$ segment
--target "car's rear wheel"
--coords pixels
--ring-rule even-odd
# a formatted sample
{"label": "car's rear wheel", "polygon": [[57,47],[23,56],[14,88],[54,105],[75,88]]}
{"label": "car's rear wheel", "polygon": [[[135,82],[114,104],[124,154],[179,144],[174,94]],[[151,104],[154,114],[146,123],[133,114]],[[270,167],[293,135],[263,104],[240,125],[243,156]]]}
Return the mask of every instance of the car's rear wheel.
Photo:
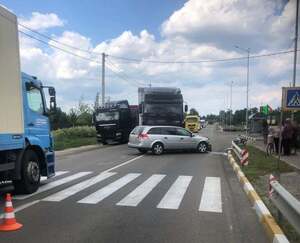
{"label": "car's rear wheel", "polygon": [[208,146],[206,142],[200,142],[197,149],[198,152],[203,153],[207,152],[208,148]]}
{"label": "car's rear wheel", "polygon": [[164,151],[164,147],[162,143],[156,142],[158,143],[153,144],[152,149],[152,153],[155,155],[161,155]]}

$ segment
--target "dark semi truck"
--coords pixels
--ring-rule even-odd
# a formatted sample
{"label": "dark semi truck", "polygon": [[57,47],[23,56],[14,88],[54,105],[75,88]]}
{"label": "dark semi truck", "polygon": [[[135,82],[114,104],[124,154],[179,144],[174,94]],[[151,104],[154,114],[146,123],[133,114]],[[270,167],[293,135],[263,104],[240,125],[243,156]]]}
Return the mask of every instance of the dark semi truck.
{"label": "dark semi truck", "polygon": [[101,143],[106,144],[111,142],[115,142],[124,143],[128,142],[129,135],[131,131],[138,123],[138,106],[130,106],[127,100],[122,100],[116,101],[106,103],[103,107],[99,107],[94,114],[94,123],[96,128],[97,134],[97,141]]}
{"label": "dark semi truck", "polygon": [[144,87],[138,89],[139,109],[139,125],[168,125],[179,126],[183,127],[184,123],[184,112],[187,112],[188,108],[187,105],[183,105],[184,103],[182,94],[180,88],[158,87]]}

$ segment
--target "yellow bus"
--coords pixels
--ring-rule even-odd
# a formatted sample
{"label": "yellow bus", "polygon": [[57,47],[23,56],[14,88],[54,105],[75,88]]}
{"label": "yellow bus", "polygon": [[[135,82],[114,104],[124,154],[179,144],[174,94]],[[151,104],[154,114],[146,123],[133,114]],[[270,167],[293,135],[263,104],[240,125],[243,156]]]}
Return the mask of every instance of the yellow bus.
{"label": "yellow bus", "polygon": [[194,133],[198,132],[201,128],[200,127],[200,120],[199,116],[195,115],[187,115],[185,119],[185,128]]}

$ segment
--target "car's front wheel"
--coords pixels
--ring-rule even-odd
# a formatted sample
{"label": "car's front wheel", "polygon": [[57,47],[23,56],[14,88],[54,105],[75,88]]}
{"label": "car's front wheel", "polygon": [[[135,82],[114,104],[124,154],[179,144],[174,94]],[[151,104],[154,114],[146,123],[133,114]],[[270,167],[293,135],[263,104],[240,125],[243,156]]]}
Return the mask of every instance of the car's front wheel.
{"label": "car's front wheel", "polygon": [[152,153],[155,155],[160,155],[164,152],[164,148],[163,144],[158,142],[158,143],[153,144],[152,149]]}
{"label": "car's front wheel", "polygon": [[207,152],[208,148],[208,146],[206,142],[200,142],[198,146],[198,147],[197,151],[201,153],[203,153]]}

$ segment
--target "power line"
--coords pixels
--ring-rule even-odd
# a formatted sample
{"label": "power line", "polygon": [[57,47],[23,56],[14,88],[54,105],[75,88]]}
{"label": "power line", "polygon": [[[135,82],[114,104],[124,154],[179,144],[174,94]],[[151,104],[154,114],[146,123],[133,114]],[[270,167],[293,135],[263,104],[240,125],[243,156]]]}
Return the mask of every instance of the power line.
{"label": "power line", "polygon": [[[120,72],[118,73],[122,73],[123,77],[125,77],[127,79],[133,79],[131,78],[122,70],[116,66],[113,62],[108,59],[107,58],[107,62],[111,65],[116,69]],[[137,81],[140,85],[145,85],[147,84]]]}
{"label": "power line", "polygon": [[133,85],[137,87],[138,87],[140,86],[135,83],[130,82],[129,80],[116,71],[114,70],[113,69],[111,66],[106,65],[107,68],[119,78],[131,85]]}
{"label": "power line", "polygon": [[[190,64],[209,63],[223,62],[230,61],[234,61],[243,60],[248,58],[248,56],[238,57],[231,58],[204,60],[199,60],[191,61],[193,60],[179,61],[166,61],[152,60],[148,60],[132,58],[117,56],[111,55],[107,55],[110,57],[116,59],[122,60],[126,62],[144,62],[156,64]],[[287,51],[282,51],[264,54],[261,54],[249,56],[250,59],[272,56],[286,54],[294,52],[293,50],[285,50]],[[296,51],[300,51],[300,50],[298,50]]]}
{"label": "power line", "polygon": [[[33,29],[32,29],[25,25],[20,23],[18,23],[18,25],[42,37],[50,40],[64,46],[80,51],[85,52],[91,54],[93,54],[100,55],[101,53],[94,52],[77,47],[61,42],[47,35]],[[0,13],[1,16],[7,20],[11,22],[15,23],[15,22],[8,18],[4,15]],[[36,38],[31,35],[20,30],[18,31],[20,32],[31,37],[31,38],[35,38],[37,41],[37,38]],[[46,43],[50,45],[51,47],[51,44],[47,42],[40,40],[39,38],[38,41]],[[60,47],[56,47],[54,48],[58,48]]]}
{"label": "power line", "polygon": [[30,38],[34,39],[46,45],[48,45],[63,52],[67,53],[76,57],[83,59],[87,61],[93,62],[99,64],[100,64],[100,62],[94,59],[89,58],[79,55],[76,54],[72,52],[67,50],[54,45],[40,39],[31,35],[20,30],[19,31],[19,32],[25,35]]}
{"label": "power line", "polygon": [[[150,63],[167,64],[181,64],[206,63],[217,62],[234,61],[246,59],[249,57],[248,56],[229,58],[220,59],[204,60],[199,60],[191,61],[193,60],[177,61],[168,61],[152,60],[148,60],[132,58],[119,56],[111,55],[108,54],[108,56],[116,59],[123,60],[127,62],[146,62]],[[102,53],[99,53],[87,50],[80,48],[61,42],[54,39],[49,36],[32,29],[24,25],[19,23],[20,26],[41,36],[57,43],[73,49],[74,49],[91,54],[101,55],[100,54]],[[292,53],[294,51],[292,50],[285,50],[287,51],[282,51],[264,54],[254,55],[250,56],[249,58],[254,59],[255,58],[265,57],[284,54]]]}
{"label": "power line", "polygon": [[61,42],[51,37],[40,32],[30,28],[27,26],[23,24],[19,23],[18,24],[18,25],[25,29],[30,31],[42,37],[57,43],[66,47],[70,48],[87,53],[92,54],[100,55],[102,53],[99,53],[87,50],[77,47]]}
{"label": "power line", "polygon": [[[176,61],[168,61],[152,60],[148,60],[133,58],[119,56],[111,55],[108,54],[108,56],[116,59],[123,60],[127,62],[146,62],[150,63],[167,64],[180,64],[207,63],[216,62],[235,61],[240,60],[247,59],[248,57],[248,56],[229,58],[220,59],[204,60],[198,60],[192,61],[194,60]],[[47,35],[44,34],[30,28],[29,27],[19,23],[20,26],[28,30],[41,36],[57,43],[73,49],[91,54],[101,55],[101,53],[94,52],[89,50],[87,50],[70,45],[56,40]],[[249,58],[253,59],[256,58],[265,57],[284,54],[292,53],[294,51],[292,50],[285,50],[287,51],[282,51],[264,54],[253,55],[249,57]]]}

